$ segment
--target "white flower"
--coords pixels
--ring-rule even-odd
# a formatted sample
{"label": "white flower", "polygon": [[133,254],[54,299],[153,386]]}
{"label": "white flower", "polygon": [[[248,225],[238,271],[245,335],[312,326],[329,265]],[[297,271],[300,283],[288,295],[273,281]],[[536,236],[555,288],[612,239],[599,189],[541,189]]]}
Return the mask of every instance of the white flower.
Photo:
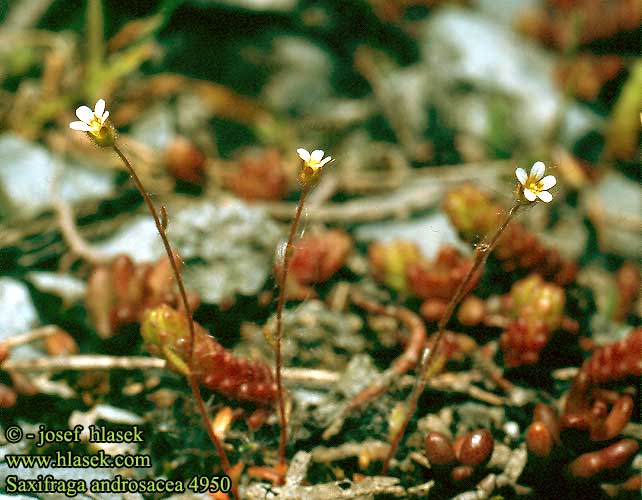
{"label": "white flower", "polygon": [[332,161],[332,159],[330,156],[323,158],[324,153],[323,150],[315,150],[310,154],[306,149],[300,148],[296,151],[305,163],[306,166],[310,168],[315,172],[319,170],[326,164]]}
{"label": "white flower", "polygon": [[517,178],[520,184],[519,189],[519,194],[529,202],[534,202],[538,198],[547,203],[552,200],[552,195],[547,190],[556,185],[556,179],[552,174],[544,177],[545,167],[543,162],[539,161],[533,164],[529,175],[523,168],[517,168],[515,172]]}
{"label": "white flower", "polygon": [[95,134],[99,133],[109,115],[109,111],[105,111],[105,102],[103,99],[99,99],[96,104],[93,112],[88,106],[82,106],[76,109],[76,114],[80,121],[74,121],[69,124],[70,128],[75,130],[89,132]]}
{"label": "white flower", "polygon": [[99,99],[96,103],[93,112],[88,106],[82,106],[76,109],[76,114],[80,121],[71,122],[69,125],[71,129],[79,131],[86,132],[93,141],[98,145],[104,147],[112,147],[115,143],[116,133],[112,126],[107,121],[110,112],[105,111],[105,100]]}

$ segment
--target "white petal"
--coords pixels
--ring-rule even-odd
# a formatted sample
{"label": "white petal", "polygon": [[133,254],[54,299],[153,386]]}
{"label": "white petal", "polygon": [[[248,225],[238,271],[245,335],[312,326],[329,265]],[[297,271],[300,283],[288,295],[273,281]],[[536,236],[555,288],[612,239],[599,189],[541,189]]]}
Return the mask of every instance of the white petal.
{"label": "white petal", "polygon": [[540,180],[540,185],[541,189],[546,190],[547,190],[555,186],[556,182],[556,178],[552,175],[549,175]]}
{"label": "white petal", "polygon": [[311,153],[310,157],[314,160],[318,162],[323,158],[323,154],[324,154],[323,150],[315,150]]}
{"label": "white petal", "polygon": [[540,180],[543,176],[545,171],[545,166],[543,162],[539,161],[535,163],[534,164],[531,169],[530,174],[531,179],[536,182]]}
{"label": "white petal", "polygon": [[524,189],[524,195],[527,200],[531,202],[535,201],[536,200],[536,196],[534,192],[529,189]]}
{"label": "white petal", "polygon": [[325,158],[319,163],[319,167],[323,167],[326,164],[332,161],[332,157],[329,156]]}
{"label": "white petal", "polygon": [[528,176],[526,172],[523,168],[517,168],[515,172],[517,178],[520,183],[520,184],[525,185],[527,180]]}
{"label": "white petal", "polygon": [[309,161],[310,157],[310,154],[306,149],[300,148],[296,150],[302,160],[307,161],[305,162]]}
{"label": "white petal", "polygon": [[77,117],[82,121],[88,124],[90,123],[94,116],[93,112],[89,107],[85,106],[80,106],[82,107],[77,108],[76,113]]}
{"label": "white petal", "polygon": [[74,121],[69,124],[69,127],[74,130],[82,131],[86,131],[87,132],[91,130],[91,128],[89,125],[82,121]]}
{"label": "white petal", "polygon": [[548,191],[542,191],[538,193],[538,195],[539,199],[547,203],[551,201],[553,197],[552,196]]}
{"label": "white petal", "polygon": [[101,125],[105,123],[105,122],[109,116],[109,111],[105,111],[103,115],[102,116],[101,121]]}
{"label": "white petal", "polygon": [[103,99],[99,99],[96,103],[94,111],[95,116],[101,118],[105,110],[105,102]]}

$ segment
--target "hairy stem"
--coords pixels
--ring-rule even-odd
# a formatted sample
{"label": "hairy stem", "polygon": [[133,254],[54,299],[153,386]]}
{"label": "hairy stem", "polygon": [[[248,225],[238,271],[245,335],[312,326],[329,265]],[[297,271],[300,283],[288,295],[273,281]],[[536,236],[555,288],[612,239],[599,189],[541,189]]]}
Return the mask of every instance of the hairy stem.
{"label": "hairy stem", "polygon": [[404,434],[406,428],[416,409],[419,398],[425,389],[427,376],[431,369],[442,338],[445,332],[446,327],[451,318],[456,307],[464,296],[471,281],[479,269],[483,265],[512,218],[519,208],[520,204],[515,204],[510,210],[504,221],[495,233],[489,243],[480,243],[476,248],[474,254],[474,262],[467,274],[459,285],[438,325],[438,330],[431,348],[426,346],[423,351],[419,371],[412,391],[407,401],[406,414],[403,423],[395,435],[391,443],[390,449],[383,465],[382,474],[386,474],[391,460],[394,456]]}
{"label": "hairy stem", "polygon": [[285,466],[286,460],[287,428],[287,424],[285,414],[285,406],[282,382],[282,357],[281,353],[282,333],[282,319],[288,271],[291,255],[293,252],[293,242],[304,204],[309,188],[303,187],[290,230],[288,240],[285,248],[279,286],[279,294],[277,308],[276,342],[275,355],[275,369],[277,389],[277,396],[280,426],[279,465]]}
{"label": "hairy stem", "polygon": [[195,330],[191,312],[184,285],[175,256],[165,232],[165,228],[159,217],[156,209],[150,197],[143,186],[131,163],[118,146],[114,144],[113,148],[125,165],[134,183],[144,199],[152,215],[174,273],[179,290],[184,309],[188,319],[189,331],[189,364],[190,370],[188,379],[191,390],[196,400],[198,408],[201,418],[210,438],[216,449],[223,468],[226,471],[230,469],[230,465],[221,442],[214,432],[208,416],[206,408],[193,369],[193,359],[195,335]]}

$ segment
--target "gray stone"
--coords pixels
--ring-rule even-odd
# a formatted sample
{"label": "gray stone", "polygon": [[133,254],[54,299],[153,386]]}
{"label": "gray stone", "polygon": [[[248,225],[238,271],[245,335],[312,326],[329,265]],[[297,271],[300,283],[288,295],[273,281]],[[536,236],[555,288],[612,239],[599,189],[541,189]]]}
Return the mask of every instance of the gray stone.
{"label": "gray stone", "polygon": [[[294,365],[303,367],[340,371],[368,346],[362,332],[363,322],[358,315],[347,312],[330,310],[325,303],[317,299],[309,299],[294,307],[285,310],[283,316],[283,327],[282,358],[285,366]],[[236,347],[237,352],[246,357],[256,357],[256,350],[261,351],[259,356],[268,359],[272,356],[273,349],[266,339],[266,331],[273,336],[276,330],[276,315],[273,315],[266,324],[264,329],[258,328],[246,328],[243,334],[245,342]]]}
{"label": "gray stone", "polygon": [[629,258],[638,259],[642,256],[642,234],[639,229],[642,221],[642,188],[639,183],[630,180],[619,173],[611,172],[602,178],[594,188],[584,190],[581,197],[582,204],[597,230],[600,246],[603,251],[612,252]]}
{"label": "gray stone", "polygon": [[379,373],[371,357],[366,354],[357,354],[352,357],[344,372],[341,376],[336,385],[336,390],[348,399],[352,398],[368,387],[373,381]]}
{"label": "gray stone", "polygon": [[[443,9],[430,18],[418,31],[419,43],[430,78],[435,103],[451,126],[459,130],[492,142],[494,134],[503,133],[507,142],[515,140],[530,144],[545,141],[563,105],[562,95],[552,78],[554,59],[548,53],[523,38],[509,28],[481,14],[459,8],[452,7]],[[560,140],[568,146],[588,132],[598,127],[600,121],[588,108],[572,103],[564,116]]]}
{"label": "gray stone", "polygon": [[27,287],[22,283],[11,278],[0,278],[0,340],[25,332],[35,327],[38,322],[38,317]]}
{"label": "gray stone", "polygon": [[140,115],[131,128],[131,135],[148,146],[155,149],[162,150],[167,147],[176,134],[176,113],[168,104],[159,104],[148,109]]}
{"label": "gray stone", "polygon": [[500,428],[505,421],[505,412],[504,408],[496,407],[491,407],[481,404],[472,402],[468,402],[456,406],[455,410],[459,417],[458,431],[457,435],[462,434],[471,430],[482,428],[488,429],[493,428]]}
{"label": "gray stone", "polygon": [[327,53],[318,45],[305,38],[290,36],[283,36],[276,39],[273,44],[271,53],[266,58],[276,69],[263,89],[261,98],[270,108],[283,112],[295,112],[302,115],[313,115],[333,93],[328,79],[332,72],[332,62]]}
{"label": "gray stone", "polygon": [[84,281],[75,277],[70,274],[62,273],[39,271],[34,271],[26,275],[28,281],[36,288],[42,292],[55,295],[61,298],[67,304],[82,300],[84,298],[86,290],[86,285]]}
{"label": "gray stone", "polygon": [[398,221],[388,221],[362,225],[356,228],[355,233],[356,239],[364,242],[377,241],[387,242],[395,240],[406,240],[415,242],[419,245],[423,254],[428,258],[434,258],[441,247],[446,244],[452,245],[466,253],[471,253],[471,247],[460,239],[446,216],[440,210],[429,215],[410,220]]}
{"label": "gray stone", "polygon": [[52,204],[51,186],[58,172],[62,171],[59,192],[62,199],[72,204],[83,201],[110,197],[114,191],[114,175],[109,172],[96,170],[89,165],[72,162],[61,163],[61,161],[41,146],[10,133],[0,135],[0,219],[26,219],[31,218],[50,208]]}
{"label": "gray stone", "polygon": [[[279,227],[260,210],[235,201],[220,206],[206,200],[177,208],[168,207],[169,218],[168,237],[174,248],[186,262],[184,273],[187,288],[199,293],[203,301],[209,303],[218,303],[237,294],[253,295],[261,288],[271,271],[273,251],[282,235]],[[109,255],[128,254],[135,260],[141,262],[158,260],[165,252],[151,216],[140,216],[129,221],[109,239],[98,245],[99,249]]]}

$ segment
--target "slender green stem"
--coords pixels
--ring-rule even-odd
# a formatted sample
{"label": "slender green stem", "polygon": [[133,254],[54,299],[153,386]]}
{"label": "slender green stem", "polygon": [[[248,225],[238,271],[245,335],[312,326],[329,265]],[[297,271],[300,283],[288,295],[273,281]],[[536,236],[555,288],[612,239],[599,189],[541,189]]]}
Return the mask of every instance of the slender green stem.
{"label": "slender green stem", "polygon": [[434,360],[447,325],[451,318],[456,307],[463,298],[470,283],[479,269],[485,262],[492,251],[498,240],[521,205],[517,203],[510,210],[507,216],[492,238],[489,243],[480,243],[476,248],[474,254],[474,263],[458,287],[441,319],[438,324],[438,330],[431,348],[427,346],[423,350],[420,366],[413,389],[407,401],[405,418],[402,425],[393,437],[390,448],[383,465],[382,474],[386,474],[391,460],[394,456],[404,434],[406,428],[416,409],[418,401],[425,388],[427,381],[427,375],[432,367]]}
{"label": "slender green stem", "polygon": [[166,234],[164,226],[151,199],[134,169],[131,163],[118,146],[114,143],[113,148],[125,165],[135,185],[144,199],[152,215],[174,273],[179,290],[186,316],[187,314],[190,335],[188,340],[189,364],[190,369],[188,379],[191,390],[196,400],[199,412],[208,434],[218,453],[224,471],[230,470],[230,465],[221,442],[213,431],[201,393],[193,368],[193,359],[195,339],[195,328],[185,288],[175,256]]}
{"label": "slender green stem", "polygon": [[286,459],[287,429],[287,424],[285,414],[285,406],[282,382],[282,356],[281,352],[282,334],[282,320],[288,271],[291,257],[294,237],[301,215],[305,200],[310,187],[304,186],[302,190],[290,231],[283,258],[283,265],[279,281],[279,293],[277,311],[275,367],[276,377],[278,407],[281,431],[280,434],[279,457],[279,464],[285,467]]}

